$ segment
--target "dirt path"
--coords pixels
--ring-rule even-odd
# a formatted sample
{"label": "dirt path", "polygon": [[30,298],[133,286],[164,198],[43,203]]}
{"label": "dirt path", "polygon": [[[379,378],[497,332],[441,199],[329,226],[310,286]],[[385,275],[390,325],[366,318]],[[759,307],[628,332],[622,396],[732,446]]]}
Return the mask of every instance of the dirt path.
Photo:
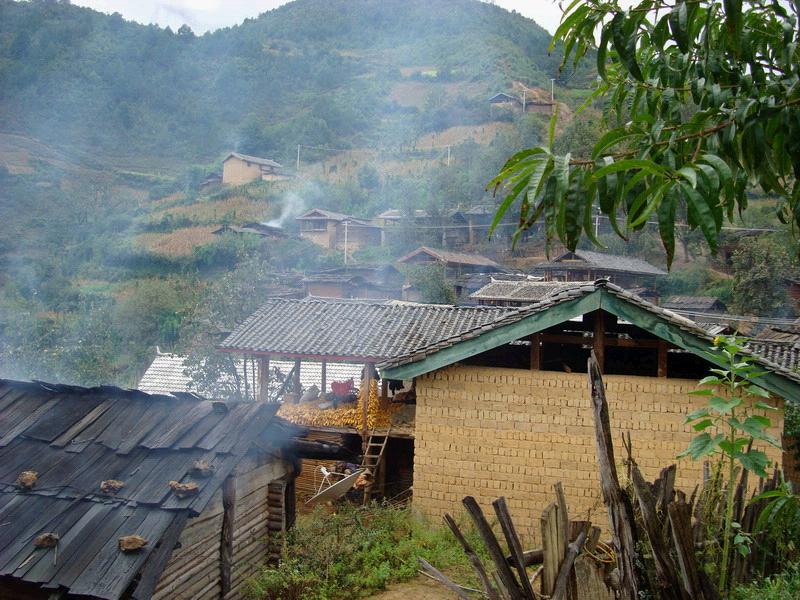
{"label": "dirt path", "polygon": [[457,599],[456,595],[450,592],[440,585],[423,576],[420,576],[415,579],[404,583],[390,585],[386,590],[370,597],[369,600],[450,600]]}

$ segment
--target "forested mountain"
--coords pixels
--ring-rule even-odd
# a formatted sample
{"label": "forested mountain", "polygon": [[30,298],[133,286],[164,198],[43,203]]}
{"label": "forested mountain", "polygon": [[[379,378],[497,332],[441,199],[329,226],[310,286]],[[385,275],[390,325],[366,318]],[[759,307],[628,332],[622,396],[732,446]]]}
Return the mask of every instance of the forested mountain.
{"label": "forested mountain", "polygon": [[[127,22],[119,14],[107,15],[61,2],[0,0],[0,129],[29,135],[47,143],[90,155],[107,154],[110,158],[142,155],[211,160],[230,148],[288,159],[296,145],[402,144],[438,126],[486,120],[488,95],[516,80],[532,86],[549,86],[549,77],[557,77],[558,58],[547,55],[550,36],[531,20],[477,0],[297,0],[236,26],[197,37],[186,27],[177,31]],[[418,79],[442,84],[427,108],[398,100],[396,84]]]}

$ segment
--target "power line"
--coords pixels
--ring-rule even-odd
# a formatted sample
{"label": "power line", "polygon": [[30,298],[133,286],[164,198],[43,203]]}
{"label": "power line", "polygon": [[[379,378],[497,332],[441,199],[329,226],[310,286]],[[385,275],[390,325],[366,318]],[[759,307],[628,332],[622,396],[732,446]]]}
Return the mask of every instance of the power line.
{"label": "power line", "polygon": [[756,315],[737,315],[725,313],[709,313],[700,311],[696,311],[677,309],[666,309],[684,316],[691,316],[695,321],[697,317],[702,320],[723,321],[730,321],[758,323],[777,325],[796,325],[795,319],[768,317]]}

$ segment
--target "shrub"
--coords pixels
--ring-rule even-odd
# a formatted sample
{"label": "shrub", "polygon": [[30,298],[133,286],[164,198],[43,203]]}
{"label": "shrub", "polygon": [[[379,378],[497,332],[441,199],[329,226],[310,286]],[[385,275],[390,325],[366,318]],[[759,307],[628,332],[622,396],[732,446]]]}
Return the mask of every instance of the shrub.
{"label": "shrub", "polygon": [[[310,515],[301,516],[296,526],[289,534],[283,561],[279,567],[262,571],[248,582],[248,597],[262,600],[301,598],[311,600],[335,600],[365,597],[393,582],[411,579],[418,574],[418,556],[439,567],[457,572],[456,579],[471,581],[473,572],[466,557],[450,531],[443,527],[436,527],[428,520],[409,509],[377,506],[357,507],[348,504],[340,507],[335,514],[320,508]],[[474,531],[464,526],[463,530],[473,547],[483,553],[483,546]]]}
{"label": "shrub", "polygon": [[795,600],[800,597],[800,565],[796,565],[782,574],[767,578],[760,582],[737,587],[732,592],[730,600]]}

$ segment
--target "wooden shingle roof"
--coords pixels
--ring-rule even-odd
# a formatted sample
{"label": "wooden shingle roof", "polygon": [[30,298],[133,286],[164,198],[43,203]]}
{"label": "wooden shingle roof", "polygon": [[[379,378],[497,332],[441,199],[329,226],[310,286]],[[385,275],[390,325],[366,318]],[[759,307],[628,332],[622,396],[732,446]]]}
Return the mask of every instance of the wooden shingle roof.
{"label": "wooden shingle roof", "polygon": [[552,261],[535,265],[532,270],[535,273],[568,268],[574,270],[601,270],[611,272],[629,273],[639,275],[667,275],[666,271],[638,258],[577,249],[573,252],[566,252]]}
{"label": "wooden shingle roof", "polygon": [[[169,397],[106,386],[93,388],[0,380],[0,523],[4,524],[0,538],[0,578],[12,578],[73,594],[113,600],[124,595],[138,574],[154,584],[165,564],[156,556],[158,544],[171,550],[187,519],[200,513],[253,444],[278,448],[288,436],[274,417],[277,404],[225,404],[189,396]],[[119,537],[138,534],[149,541],[139,552],[125,553],[117,548]],[[47,531],[60,535],[57,561],[51,549],[34,547],[34,538]],[[169,481],[197,483],[198,494],[181,499],[172,494]],[[215,470],[209,478],[194,478],[189,474],[195,461],[206,460]],[[38,478],[31,490],[23,489],[14,484],[22,471],[36,471]],[[100,488],[102,480],[120,479],[125,485],[115,496],[103,493]],[[135,597],[149,598],[147,589],[139,589]]]}
{"label": "wooden shingle roof", "polygon": [[448,264],[482,267],[499,270],[504,268],[494,261],[481,255],[464,253],[432,248],[426,246],[422,246],[397,260],[398,263],[404,263],[408,262],[420,255],[426,255],[441,263]]}

